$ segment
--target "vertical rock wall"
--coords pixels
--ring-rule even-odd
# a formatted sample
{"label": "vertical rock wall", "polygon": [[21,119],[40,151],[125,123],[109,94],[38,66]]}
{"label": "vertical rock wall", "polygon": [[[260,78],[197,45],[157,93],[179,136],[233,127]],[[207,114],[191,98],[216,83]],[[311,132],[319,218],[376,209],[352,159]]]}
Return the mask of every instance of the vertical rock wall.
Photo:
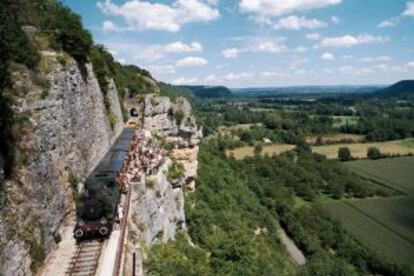
{"label": "vertical rock wall", "polygon": [[[141,115],[141,121],[146,131],[151,133],[164,144],[169,143],[168,149],[163,149],[167,152],[165,164],[159,169],[157,176],[143,177],[142,183],[132,185],[133,193],[129,226],[128,247],[125,267],[126,275],[132,275],[132,254],[136,253],[136,269],[137,275],[143,275],[142,263],[145,258],[146,249],[158,242],[164,243],[174,239],[178,229],[185,229],[184,196],[184,191],[195,188],[195,180],[197,176],[197,169],[198,145],[200,137],[195,121],[191,113],[191,106],[185,98],[177,98],[173,103],[170,98],[151,95],[146,95],[135,107],[130,105],[130,108],[135,108]],[[182,186],[174,186],[168,180],[168,174],[174,161],[183,164],[184,172]]]}
{"label": "vertical rock wall", "polygon": [[73,188],[69,185],[68,177],[70,173],[82,179],[98,163],[122,128],[122,116],[115,86],[112,81],[107,94],[115,120],[115,128],[111,129],[105,109],[103,96],[91,65],[80,67],[74,60],[53,52],[44,52],[42,56],[41,73],[35,74],[22,68],[14,73],[15,89],[18,98],[16,109],[19,115],[26,118],[18,131],[20,138],[18,164],[12,179],[1,182],[0,223],[0,275],[31,275],[31,265],[41,260],[43,255],[48,254],[59,239],[58,231],[67,216],[72,213],[74,204],[72,198]]}

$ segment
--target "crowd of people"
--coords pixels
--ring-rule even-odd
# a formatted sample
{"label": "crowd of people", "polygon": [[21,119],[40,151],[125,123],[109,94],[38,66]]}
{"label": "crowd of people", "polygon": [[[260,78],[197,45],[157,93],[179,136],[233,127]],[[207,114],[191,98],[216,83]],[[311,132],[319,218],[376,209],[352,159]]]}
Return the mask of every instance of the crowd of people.
{"label": "crowd of people", "polygon": [[131,144],[131,149],[128,155],[128,161],[126,162],[127,166],[125,166],[123,171],[120,176],[121,183],[125,185],[129,182],[136,182],[140,181],[142,174],[153,174],[157,173],[158,169],[161,164],[163,160],[163,155],[160,147],[158,143],[141,129],[137,129],[135,132],[135,135]]}

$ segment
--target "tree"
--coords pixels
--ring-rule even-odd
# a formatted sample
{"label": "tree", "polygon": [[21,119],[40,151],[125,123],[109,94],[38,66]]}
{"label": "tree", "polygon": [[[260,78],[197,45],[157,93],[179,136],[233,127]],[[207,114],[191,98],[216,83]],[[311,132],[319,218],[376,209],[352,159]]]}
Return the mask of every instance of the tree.
{"label": "tree", "polygon": [[338,154],[338,159],[343,162],[346,161],[348,161],[352,159],[352,156],[350,151],[348,147],[341,147],[340,149],[339,147]]}
{"label": "tree", "polygon": [[382,155],[379,149],[375,147],[369,147],[367,153],[367,157],[372,160],[378,159],[382,157]]}
{"label": "tree", "polygon": [[254,154],[255,156],[259,156],[262,152],[263,151],[263,147],[262,144],[258,143],[260,144],[257,144],[254,148]]}

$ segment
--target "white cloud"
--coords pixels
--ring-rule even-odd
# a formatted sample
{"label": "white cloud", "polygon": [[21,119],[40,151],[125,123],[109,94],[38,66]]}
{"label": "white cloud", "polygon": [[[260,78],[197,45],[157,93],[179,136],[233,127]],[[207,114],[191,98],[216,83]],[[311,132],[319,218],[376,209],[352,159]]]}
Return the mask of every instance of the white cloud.
{"label": "white cloud", "polygon": [[388,27],[392,27],[396,26],[400,22],[400,18],[398,17],[394,17],[396,18],[393,18],[386,20],[383,21],[378,24],[377,27],[384,28]]}
{"label": "white cloud", "polygon": [[265,78],[274,78],[281,77],[285,76],[285,74],[281,72],[275,71],[263,71],[265,72],[261,72],[260,75]]}
{"label": "white cloud", "polygon": [[377,27],[383,28],[386,27],[393,27],[399,24],[403,18],[404,17],[414,17],[414,2],[408,2],[407,1],[405,10],[399,16],[393,17],[389,19],[383,21],[378,24]]}
{"label": "white cloud", "polygon": [[171,84],[176,85],[188,85],[193,84],[197,82],[197,78],[193,78],[179,77],[181,78],[174,79],[171,83]]}
{"label": "white cloud", "polygon": [[341,72],[348,73],[353,71],[355,69],[351,66],[342,66],[344,67],[340,67],[339,70]]}
{"label": "white cloud", "polygon": [[309,51],[308,50],[308,48],[303,46],[299,46],[295,48],[291,51],[294,52],[301,53]]}
{"label": "white cloud", "polygon": [[298,58],[300,59],[295,58],[290,64],[288,68],[291,70],[297,70],[299,66],[309,63],[310,60],[307,58]]}
{"label": "white cloud", "polygon": [[208,75],[208,76],[204,78],[203,83],[214,84],[216,84],[222,82],[216,75]]}
{"label": "white cloud", "polygon": [[341,0],[240,0],[239,7],[242,12],[251,13],[257,15],[264,16],[262,15],[271,16],[279,16],[296,12],[301,12],[303,11],[317,9],[341,3]]}
{"label": "white cloud", "polygon": [[118,25],[117,27],[115,23],[109,20],[107,20],[103,22],[102,26],[102,30],[105,32],[117,32],[122,30],[118,27]]}
{"label": "white cloud", "polygon": [[387,56],[378,56],[376,57],[369,57],[361,58],[360,61],[363,62],[388,62],[392,60],[391,57]]}
{"label": "white cloud", "polygon": [[318,28],[322,28],[327,26],[329,25],[325,22],[317,19],[308,19],[305,17],[290,16],[283,18],[279,19],[275,25],[275,29],[284,29],[295,30],[299,30],[303,28],[313,29]]}
{"label": "white cloud", "polygon": [[235,81],[243,79],[248,79],[254,76],[254,73],[250,72],[244,72],[242,73],[229,73],[223,76],[223,79],[226,81]]}
{"label": "white cloud", "polygon": [[235,73],[231,72],[220,76],[214,75],[208,75],[205,79],[204,77],[203,83],[208,84],[228,83],[241,81],[246,80],[250,80],[255,77],[255,74],[251,72],[247,72]]}
{"label": "white cloud", "polygon": [[130,43],[119,43],[110,41],[105,43],[111,52],[117,53],[116,56],[118,56],[122,52],[122,56],[132,60],[141,61],[139,62],[148,61],[153,61],[161,59],[168,55],[184,53],[196,52],[200,52],[204,49],[201,44],[197,42],[193,42],[189,44],[184,43],[179,41],[166,44],[160,44],[146,45]]}
{"label": "white cloud", "polygon": [[208,64],[208,62],[206,59],[199,57],[188,57],[181,59],[177,60],[176,65],[176,66],[181,67],[195,67],[204,66]]}
{"label": "white cloud", "polygon": [[294,73],[294,74],[299,75],[303,75],[307,73],[307,70],[303,69],[298,69],[300,70],[296,70]]}
{"label": "white cloud", "polygon": [[404,11],[402,15],[405,16],[414,16],[414,2],[407,2],[405,11]]}
{"label": "white cloud", "polygon": [[235,48],[228,48],[230,49],[226,49],[222,51],[222,55],[226,58],[231,59],[238,58],[240,54],[242,51],[241,49]]}
{"label": "white cloud", "polygon": [[384,43],[390,40],[388,39],[390,38],[380,36],[376,36],[368,34],[361,34],[363,35],[354,36],[350,35],[346,35],[339,37],[332,37],[324,38],[321,42],[321,46],[326,47],[350,47],[362,44],[380,43]]}
{"label": "white cloud", "polygon": [[411,61],[407,63],[407,66],[410,67],[414,67],[414,61]]}
{"label": "white cloud", "polygon": [[381,64],[377,65],[370,67],[377,70],[387,71],[389,68],[389,66],[385,64]]}
{"label": "white cloud", "polygon": [[335,24],[338,24],[342,21],[336,16],[332,16],[331,18],[331,22]]}
{"label": "white cloud", "polygon": [[257,51],[261,52],[272,53],[279,53],[283,52],[287,50],[287,47],[283,44],[275,42],[270,41],[262,43],[258,46]]}
{"label": "white cloud", "polygon": [[165,45],[164,47],[166,52],[177,53],[196,52],[201,52],[204,50],[203,49],[202,45],[198,42],[193,42],[190,44],[186,44],[180,41],[178,41]]}
{"label": "white cloud", "polygon": [[308,33],[310,34],[306,34],[305,37],[306,39],[311,40],[319,40],[321,39],[321,35],[318,33]]}
{"label": "white cloud", "polygon": [[334,58],[333,54],[329,52],[326,52],[322,54],[321,57],[322,60],[330,61],[334,60]]}
{"label": "white cloud", "polygon": [[124,29],[133,31],[154,30],[176,32],[180,30],[182,25],[190,23],[211,21],[219,17],[220,15],[219,11],[210,4],[203,2],[200,0],[177,0],[171,4],[152,3],[147,1],[137,0],[127,0],[123,5],[118,5],[109,0],[105,0],[105,2],[98,2],[97,5],[100,10],[106,14],[114,16],[120,16],[125,20],[127,27]]}
{"label": "white cloud", "polygon": [[147,67],[151,73],[156,74],[163,74],[161,75],[170,74],[175,74],[175,67],[172,65],[151,65]]}

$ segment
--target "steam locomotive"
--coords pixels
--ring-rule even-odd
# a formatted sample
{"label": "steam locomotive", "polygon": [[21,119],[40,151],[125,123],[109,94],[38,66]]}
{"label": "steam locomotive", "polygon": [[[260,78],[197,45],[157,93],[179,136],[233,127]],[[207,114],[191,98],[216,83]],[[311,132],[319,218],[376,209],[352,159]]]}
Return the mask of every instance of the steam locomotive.
{"label": "steam locomotive", "polygon": [[117,210],[117,205],[119,204],[122,192],[125,192],[125,188],[120,180],[120,175],[127,163],[128,155],[135,132],[135,128],[125,128],[104,157],[85,181],[84,190],[81,195],[77,207],[77,222],[74,231],[74,236],[77,241],[97,238],[104,239],[109,237],[113,229]]}

